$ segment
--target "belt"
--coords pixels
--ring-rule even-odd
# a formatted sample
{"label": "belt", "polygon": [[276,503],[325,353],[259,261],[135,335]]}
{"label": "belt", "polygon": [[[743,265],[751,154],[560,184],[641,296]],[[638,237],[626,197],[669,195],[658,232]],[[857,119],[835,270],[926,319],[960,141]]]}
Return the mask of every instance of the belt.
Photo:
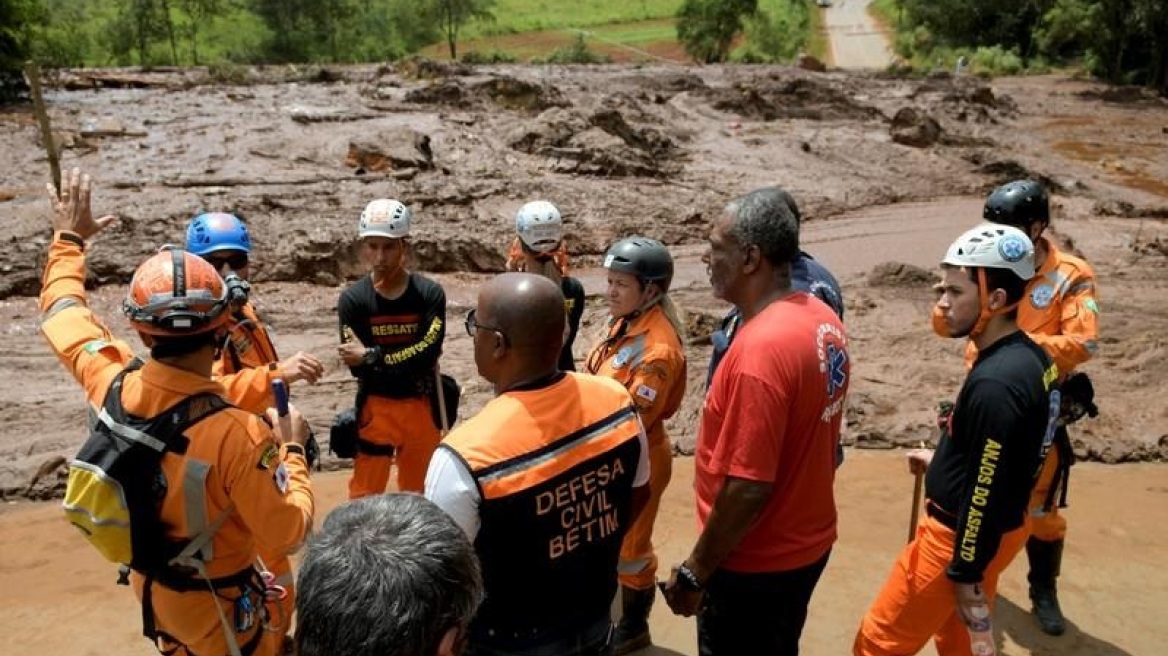
{"label": "belt", "polygon": [[925,509],[928,516],[936,520],[943,525],[951,530],[956,531],[957,521],[957,516],[943,509],[932,501],[928,499]]}

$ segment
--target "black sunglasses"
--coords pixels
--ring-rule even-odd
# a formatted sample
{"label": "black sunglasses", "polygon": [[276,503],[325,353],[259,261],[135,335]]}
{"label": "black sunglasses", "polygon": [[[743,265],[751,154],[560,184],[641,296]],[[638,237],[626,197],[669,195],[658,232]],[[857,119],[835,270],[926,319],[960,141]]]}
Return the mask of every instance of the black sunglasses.
{"label": "black sunglasses", "polygon": [[249,263],[249,258],[248,254],[242,252],[229,255],[210,253],[202,257],[217,270],[221,270],[226,263],[233,270],[238,270],[247,267]]}
{"label": "black sunglasses", "polygon": [[476,320],[477,310],[472,308],[468,313],[465,322],[465,328],[468,336],[474,337],[478,329],[483,329],[498,334],[503,340],[503,345],[508,346],[509,344],[507,335],[499,328],[478,323]]}

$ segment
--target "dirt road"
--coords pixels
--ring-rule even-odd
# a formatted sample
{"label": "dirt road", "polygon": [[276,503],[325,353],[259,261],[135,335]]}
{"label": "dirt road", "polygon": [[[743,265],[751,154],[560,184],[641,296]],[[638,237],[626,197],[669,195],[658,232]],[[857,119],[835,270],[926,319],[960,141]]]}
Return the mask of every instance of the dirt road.
{"label": "dirt road", "polygon": [[[1153,464],[1112,467],[1088,463],[1076,467],[1072,536],[1065,556],[1062,601],[1071,623],[1067,635],[1057,639],[1040,634],[1028,613],[1024,565],[1015,562],[1003,579],[996,626],[1003,656],[1044,655],[1109,656],[1154,656],[1162,652],[1162,601],[1168,598],[1168,579],[1162,572],[1163,545],[1168,539],[1168,466]],[[114,585],[116,573],[66,524],[56,504],[20,503],[0,511],[0,627],[7,656],[40,656],[48,654],[148,656],[155,652],[139,634],[140,616],[130,590]],[[840,537],[813,601],[803,643],[804,654],[847,654],[860,618],[888,573],[906,531],[912,482],[900,454],[850,450],[836,484],[840,514]],[[692,502],[692,459],[677,459],[672,483],[666,494],[655,538],[663,565],[675,563],[686,555],[696,536]],[[652,631],[658,647],[642,652],[645,656],[696,655],[694,622],[672,616],[660,598],[652,613]],[[344,497],[347,471],[317,476],[319,509],[324,514]]]}
{"label": "dirt road", "polygon": [[833,0],[832,4],[824,11],[825,25],[829,36],[831,64],[837,67],[847,69],[882,69],[888,66],[892,58],[888,34],[873,18],[868,11],[869,0]]}

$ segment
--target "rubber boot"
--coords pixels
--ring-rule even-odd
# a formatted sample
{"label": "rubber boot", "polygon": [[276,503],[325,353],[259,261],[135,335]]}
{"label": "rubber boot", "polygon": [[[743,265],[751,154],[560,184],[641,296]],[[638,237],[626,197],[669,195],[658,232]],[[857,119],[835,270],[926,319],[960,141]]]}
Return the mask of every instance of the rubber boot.
{"label": "rubber boot", "polygon": [[648,647],[652,644],[649,630],[648,617],[655,598],[656,588],[652,587],[642,590],[621,586],[621,600],[622,614],[613,636],[614,656],[623,656]]}
{"label": "rubber boot", "polygon": [[1027,543],[1026,549],[1030,565],[1028,578],[1030,585],[1029,594],[1033,604],[1032,611],[1037,618],[1043,632],[1052,636],[1060,636],[1066,631],[1066,623],[1059,604],[1057,593],[1056,580],[1060,573],[1064,540],[1045,541],[1030,537]]}

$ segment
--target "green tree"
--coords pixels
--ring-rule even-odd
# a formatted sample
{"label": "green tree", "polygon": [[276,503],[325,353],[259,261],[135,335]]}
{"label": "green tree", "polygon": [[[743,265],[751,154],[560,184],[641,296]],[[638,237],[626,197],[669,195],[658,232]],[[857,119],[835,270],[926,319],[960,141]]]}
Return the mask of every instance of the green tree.
{"label": "green tree", "polygon": [[696,61],[704,63],[726,62],[735,37],[742,31],[745,20],[757,12],[757,0],[686,0],[677,15],[677,34],[687,53]]}
{"label": "green tree", "polygon": [[188,42],[192,64],[199,65],[200,61],[198,46],[199,35],[203,26],[209,23],[215,18],[223,14],[226,8],[223,0],[177,0],[177,5],[186,18],[185,24],[179,29]]}
{"label": "green tree", "polygon": [[0,0],[0,101],[6,101],[23,96],[27,91],[22,75],[22,68],[25,60],[29,53],[28,44],[25,38],[27,28],[34,10],[33,3],[26,0]]}
{"label": "green tree", "polygon": [[457,42],[459,33],[464,25],[472,20],[487,21],[495,21],[493,10],[496,0],[430,0],[433,13],[437,17],[441,31],[447,42],[451,59],[457,59]]}

